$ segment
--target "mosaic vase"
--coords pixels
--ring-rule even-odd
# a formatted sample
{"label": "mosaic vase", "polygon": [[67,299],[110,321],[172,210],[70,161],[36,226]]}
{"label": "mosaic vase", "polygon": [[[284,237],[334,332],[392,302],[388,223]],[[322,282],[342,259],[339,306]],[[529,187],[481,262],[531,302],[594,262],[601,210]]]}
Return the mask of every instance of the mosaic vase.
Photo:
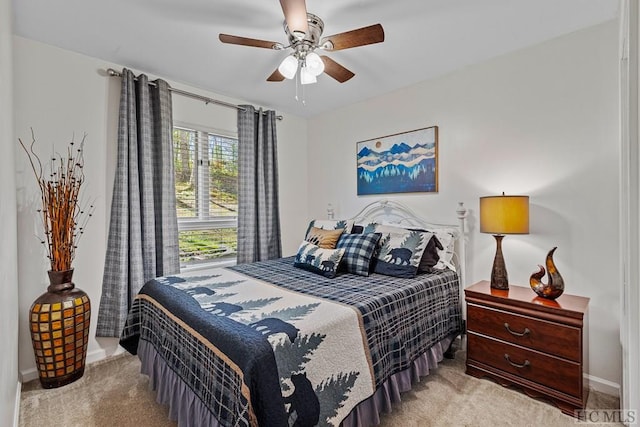
{"label": "mosaic vase", "polygon": [[60,387],[79,379],[84,373],[88,341],[90,321],[90,300],[85,292],[76,288],[72,281],[73,269],[65,271],[48,271],[50,285],[46,292],[36,299],[30,309],[30,329],[41,386],[46,389]]}

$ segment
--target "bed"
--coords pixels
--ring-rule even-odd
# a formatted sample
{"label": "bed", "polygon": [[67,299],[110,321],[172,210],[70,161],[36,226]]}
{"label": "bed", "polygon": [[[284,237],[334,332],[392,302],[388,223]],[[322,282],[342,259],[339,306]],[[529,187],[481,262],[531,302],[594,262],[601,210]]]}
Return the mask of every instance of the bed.
{"label": "bed", "polygon": [[[157,278],[146,283],[133,302],[120,342],[125,349],[141,358],[141,372],[148,375],[160,403],[169,405],[171,418],[178,421],[178,426],[369,426],[378,424],[380,412],[390,412],[392,403],[400,401],[400,394],[436,366],[462,329],[461,283],[464,279],[464,220],[466,212],[461,203],[457,211],[458,225],[439,225],[426,222],[402,205],[392,201],[379,201],[368,206],[348,221],[350,225],[400,227],[427,237],[426,230],[450,240],[442,247],[439,267],[413,277],[398,277],[372,272],[367,275],[342,272],[334,276],[327,273],[335,258],[328,258],[320,263],[321,250],[314,246],[313,255],[302,250],[311,244],[304,241],[296,256],[174,276]],[[403,265],[403,260],[392,258],[392,268]],[[307,260],[317,267],[299,268]]]}

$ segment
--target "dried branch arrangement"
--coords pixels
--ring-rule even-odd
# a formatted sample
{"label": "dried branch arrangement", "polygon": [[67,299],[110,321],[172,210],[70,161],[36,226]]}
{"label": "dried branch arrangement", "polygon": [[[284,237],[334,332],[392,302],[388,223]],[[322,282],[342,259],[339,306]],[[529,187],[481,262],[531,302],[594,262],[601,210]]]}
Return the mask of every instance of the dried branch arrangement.
{"label": "dried branch arrangement", "polygon": [[81,202],[80,195],[81,186],[84,182],[84,162],[83,151],[86,134],[77,148],[73,140],[68,144],[66,158],[58,154],[52,156],[48,165],[44,168],[39,156],[34,152],[35,137],[32,129],[32,141],[28,149],[21,139],[18,140],[28,157],[40,190],[42,207],[37,211],[41,214],[44,230],[44,238],[40,241],[46,248],[52,271],[63,271],[71,269],[77,245],[94,210],[93,204]]}

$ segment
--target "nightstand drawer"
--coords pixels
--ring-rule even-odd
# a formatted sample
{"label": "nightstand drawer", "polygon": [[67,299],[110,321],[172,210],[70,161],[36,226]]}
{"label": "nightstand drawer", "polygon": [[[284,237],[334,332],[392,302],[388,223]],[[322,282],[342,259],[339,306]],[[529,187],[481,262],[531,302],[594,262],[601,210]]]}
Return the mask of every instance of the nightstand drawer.
{"label": "nightstand drawer", "polygon": [[468,365],[472,365],[475,361],[518,376],[570,395],[580,397],[582,392],[582,368],[580,364],[576,363],[524,348],[501,341],[488,338],[469,331],[468,336]]}
{"label": "nightstand drawer", "polygon": [[527,347],[568,359],[577,362],[581,361],[581,330],[578,328],[529,317],[469,303],[467,307],[467,314],[469,330],[522,346]]}

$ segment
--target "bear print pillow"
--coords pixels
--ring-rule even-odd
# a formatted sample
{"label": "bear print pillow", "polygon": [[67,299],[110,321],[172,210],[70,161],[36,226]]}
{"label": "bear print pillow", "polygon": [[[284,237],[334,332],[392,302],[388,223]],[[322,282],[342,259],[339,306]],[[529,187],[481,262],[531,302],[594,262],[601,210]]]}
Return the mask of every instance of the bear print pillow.
{"label": "bear print pillow", "polygon": [[382,236],[379,241],[377,258],[374,269],[374,272],[396,277],[408,278],[412,278],[416,276],[424,252],[434,233],[424,231],[410,230],[394,227],[376,224],[374,227],[376,233],[381,233]]}
{"label": "bear print pillow", "polygon": [[294,266],[300,268],[322,275],[328,278],[333,278],[336,276],[340,262],[345,252],[345,248],[335,249],[325,249],[308,242],[304,241],[300,246],[294,261]]}

